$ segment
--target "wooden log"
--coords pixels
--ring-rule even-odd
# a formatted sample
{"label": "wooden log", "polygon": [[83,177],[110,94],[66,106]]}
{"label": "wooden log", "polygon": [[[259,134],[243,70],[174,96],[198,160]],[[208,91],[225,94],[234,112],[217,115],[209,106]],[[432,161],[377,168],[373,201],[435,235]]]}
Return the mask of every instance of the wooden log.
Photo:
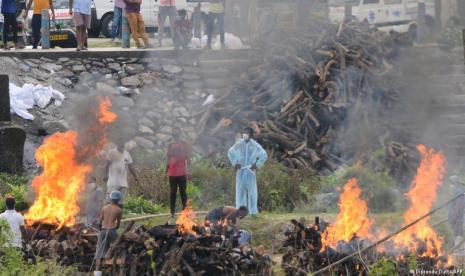
{"label": "wooden log", "polygon": [[135,222],[136,221],[131,221],[120,235],[115,242],[113,242],[108,251],[105,257],[106,259],[110,259],[113,258],[114,253],[118,246],[122,241],[125,233],[127,232],[134,226]]}

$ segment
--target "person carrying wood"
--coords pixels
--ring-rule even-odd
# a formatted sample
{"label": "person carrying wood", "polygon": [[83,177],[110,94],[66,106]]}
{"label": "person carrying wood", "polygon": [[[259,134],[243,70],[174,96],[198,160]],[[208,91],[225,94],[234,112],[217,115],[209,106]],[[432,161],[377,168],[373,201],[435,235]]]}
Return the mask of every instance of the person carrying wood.
{"label": "person carrying wood", "polygon": [[95,256],[96,266],[96,271],[99,271],[101,260],[104,259],[111,245],[118,237],[117,230],[119,228],[122,216],[122,210],[119,204],[121,197],[121,193],[118,191],[112,191],[110,195],[111,203],[104,206],[101,211],[98,225],[97,225],[100,230],[97,243]]}
{"label": "person carrying wood", "polygon": [[258,195],[256,177],[256,173],[259,168],[263,166],[267,159],[267,154],[260,144],[253,139],[252,139],[254,132],[251,128],[245,128],[242,133],[242,138],[235,143],[228,151],[228,157],[231,164],[236,168],[236,207],[247,206],[250,214],[254,217],[257,215],[258,211],[257,203],[258,199]]}

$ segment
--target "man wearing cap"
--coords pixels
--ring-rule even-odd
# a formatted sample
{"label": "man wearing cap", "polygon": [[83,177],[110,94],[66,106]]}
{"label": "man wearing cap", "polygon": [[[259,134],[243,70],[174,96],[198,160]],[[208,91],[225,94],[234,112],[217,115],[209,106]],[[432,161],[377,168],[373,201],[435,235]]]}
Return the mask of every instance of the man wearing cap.
{"label": "man wearing cap", "polygon": [[235,168],[237,172],[236,175],[236,208],[240,208],[242,205],[248,207],[249,213],[254,217],[258,212],[257,204],[258,198],[256,176],[256,171],[264,164],[267,159],[267,155],[265,151],[258,142],[252,139],[254,133],[251,128],[245,128],[242,133],[242,138],[235,143],[228,151],[228,157],[231,163]]}
{"label": "man wearing cap", "polygon": [[11,196],[8,196],[5,201],[7,210],[4,213],[0,214],[0,220],[6,220],[9,226],[12,240],[7,243],[8,246],[21,249],[22,247],[22,239],[25,235],[25,230],[24,225],[25,225],[23,216],[15,210],[15,198]]}
{"label": "man wearing cap", "polygon": [[[465,197],[461,196],[449,205],[448,216],[448,221],[452,228],[454,233],[455,241],[455,245],[462,242],[463,232],[464,215],[465,207]],[[458,176],[454,175],[449,178],[454,196],[457,195],[465,193],[465,187],[460,181]]]}
{"label": "man wearing cap", "polygon": [[117,229],[119,228],[122,215],[122,210],[119,204],[121,197],[121,192],[117,191],[112,191],[110,194],[111,203],[104,206],[102,209],[100,214],[99,225],[101,229],[98,238],[98,242],[97,242],[95,259],[96,261],[96,271],[99,271],[100,261],[104,259],[110,247],[111,243],[117,239]]}

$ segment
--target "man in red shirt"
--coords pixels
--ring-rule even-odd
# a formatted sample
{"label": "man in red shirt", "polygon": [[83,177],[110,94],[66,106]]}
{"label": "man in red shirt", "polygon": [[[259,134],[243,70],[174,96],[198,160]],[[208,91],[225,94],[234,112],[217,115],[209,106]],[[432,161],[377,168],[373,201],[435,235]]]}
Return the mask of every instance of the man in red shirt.
{"label": "man in red shirt", "polygon": [[186,142],[181,141],[179,137],[180,135],[178,131],[173,132],[173,142],[168,146],[167,155],[168,162],[167,167],[167,176],[169,177],[170,189],[170,205],[171,215],[174,219],[175,214],[176,198],[178,186],[179,188],[183,210],[186,206],[187,200],[186,185],[187,177],[189,174],[188,169],[190,166],[190,151],[189,147]]}

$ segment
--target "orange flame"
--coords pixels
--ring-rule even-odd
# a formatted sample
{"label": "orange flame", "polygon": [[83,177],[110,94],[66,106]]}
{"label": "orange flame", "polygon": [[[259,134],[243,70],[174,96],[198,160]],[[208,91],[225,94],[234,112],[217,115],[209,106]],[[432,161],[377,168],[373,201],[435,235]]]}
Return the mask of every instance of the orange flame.
{"label": "orange flame", "polygon": [[113,122],[117,119],[117,115],[114,113],[110,111],[110,110],[112,106],[111,100],[107,97],[102,97],[104,98],[99,98],[100,103],[99,106],[99,112],[97,115],[99,123],[103,125],[108,124]]}
{"label": "orange flame", "polygon": [[91,166],[78,164],[75,159],[76,151],[77,133],[73,131],[69,131],[65,133],[57,133],[47,138],[37,151],[35,156],[38,163],[43,168],[43,172],[38,176],[33,179],[32,186],[37,193],[37,197],[33,205],[29,210],[25,217],[29,224],[39,221],[50,224],[58,225],[58,227],[74,225],[76,217],[79,211],[77,203],[77,194],[83,190],[86,177],[92,170]]}
{"label": "orange flame", "polygon": [[348,242],[356,236],[363,238],[366,238],[370,236],[370,229],[373,223],[368,216],[368,208],[366,202],[361,199],[361,190],[356,179],[352,177],[345,185],[338,204],[340,209],[336,217],[335,223],[331,224],[322,235],[322,241],[323,245],[322,250],[327,247],[336,247],[339,241],[344,241]]}
{"label": "orange flame", "polygon": [[196,225],[195,221],[196,215],[191,205],[191,202],[188,202],[186,207],[181,213],[176,221],[177,228],[180,233],[185,234],[190,234],[195,235],[197,234],[193,229]]}
{"label": "orange flame", "polygon": [[[442,182],[445,171],[446,161],[444,156],[441,152],[437,152],[433,149],[429,149],[422,145],[418,145],[417,149],[420,153],[422,157],[421,163],[417,170],[417,174],[413,180],[411,188],[406,194],[410,202],[410,207],[404,215],[404,220],[403,225],[407,225],[431,210],[436,199],[438,189]],[[420,256],[437,257],[443,255],[442,245],[443,241],[429,224],[429,216],[400,234],[394,238],[394,242],[397,248],[406,248],[410,252],[416,252],[422,245],[426,247],[424,253]]]}
{"label": "orange flame", "polygon": [[106,125],[112,122],[116,119],[116,114],[109,111],[111,104],[108,98],[103,99],[99,99],[99,111],[97,115],[96,126],[92,127],[98,131],[96,135],[97,139],[93,141],[93,145],[80,144],[79,137],[85,137],[85,134],[74,131],[68,131],[64,133],[56,133],[46,139],[36,152],[35,156],[38,163],[43,169],[42,173],[34,178],[32,182],[32,186],[36,194],[36,198],[32,206],[25,215],[25,219],[28,225],[32,225],[36,222],[46,223],[55,225],[59,228],[66,226],[73,226],[76,222],[76,218],[79,212],[78,199],[78,194],[85,189],[86,179],[87,175],[92,172],[92,166],[87,162],[81,162],[79,156],[85,155],[86,158],[95,156],[102,148],[106,141]]}

